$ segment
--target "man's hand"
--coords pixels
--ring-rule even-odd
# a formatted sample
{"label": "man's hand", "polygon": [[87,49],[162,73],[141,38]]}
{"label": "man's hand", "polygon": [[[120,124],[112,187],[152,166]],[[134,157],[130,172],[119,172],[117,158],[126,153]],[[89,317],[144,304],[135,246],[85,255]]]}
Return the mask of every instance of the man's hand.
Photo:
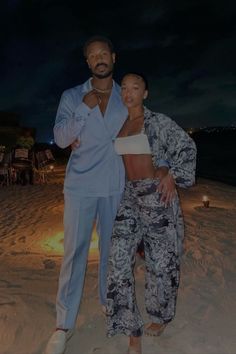
{"label": "man's hand", "polygon": [[92,90],[83,97],[83,101],[88,107],[92,109],[93,108],[101,102],[101,99],[97,92],[94,90]]}
{"label": "man's hand", "polygon": [[81,140],[77,139],[71,144],[71,148],[72,150],[76,150],[80,145],[80,141]]}
{"label": "man's hand", "polygon": [[157,191],[162,194],[161,196],[161,200],[159,201],[164,202],[164,203],[166,207],[171,204],[176,195],[175,181],[173,177],[169,172],[169,169],[166,167],[161,167],[157,168],[155,176],[160,179],[160,182],[157,188]]}

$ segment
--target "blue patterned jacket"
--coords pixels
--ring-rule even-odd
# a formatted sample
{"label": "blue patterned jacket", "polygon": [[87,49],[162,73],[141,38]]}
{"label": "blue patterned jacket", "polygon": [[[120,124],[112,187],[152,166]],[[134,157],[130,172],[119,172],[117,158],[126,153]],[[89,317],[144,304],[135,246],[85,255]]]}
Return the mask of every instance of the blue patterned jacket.
{"label": "blue patterned jacket", "polygon": [[153,164],[156,168],[159,164],[160,160],[164,160],[168,161],[170,172],[175,179],[176,185],[183,188],[189,187],[195,183],[196,155],[196,146],[194,142],[188,134],[171,119],[165,115],[160,113],[155,113],[144,107],[144,121],[145,133],[147,134],[152,153]]}

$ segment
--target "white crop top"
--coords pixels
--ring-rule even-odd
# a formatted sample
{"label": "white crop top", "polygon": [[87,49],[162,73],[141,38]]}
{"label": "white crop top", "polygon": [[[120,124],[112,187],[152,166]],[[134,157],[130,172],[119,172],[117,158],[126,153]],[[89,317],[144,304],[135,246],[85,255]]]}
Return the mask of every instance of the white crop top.
{"label": "white crop top", "polygon": [[125,137],[119,137],[115,139],[114,146],[117,153],[117,154],[121,155],[130,154],[151,154],[150,146],[148,140],[147,135],[143,133],[138,134]]}

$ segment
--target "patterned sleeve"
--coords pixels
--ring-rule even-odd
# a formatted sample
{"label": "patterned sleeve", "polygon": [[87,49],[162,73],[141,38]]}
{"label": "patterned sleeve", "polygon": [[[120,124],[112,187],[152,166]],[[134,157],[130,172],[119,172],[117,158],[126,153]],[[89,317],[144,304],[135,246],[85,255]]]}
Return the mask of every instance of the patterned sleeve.
{"label": "patterned sleeve", "polygon": [[162,128],[165,130],[165,137],[166,139],[165,144],[166,150],[165,152],[167,161],[169,162],[170,168],[170,172],[173,176],[177,185],[184,188],[189,187],[195,183],[196,157],[196,146],[194,142],[187,133],[172,120],[167,118],[167,123],[165,127]]}

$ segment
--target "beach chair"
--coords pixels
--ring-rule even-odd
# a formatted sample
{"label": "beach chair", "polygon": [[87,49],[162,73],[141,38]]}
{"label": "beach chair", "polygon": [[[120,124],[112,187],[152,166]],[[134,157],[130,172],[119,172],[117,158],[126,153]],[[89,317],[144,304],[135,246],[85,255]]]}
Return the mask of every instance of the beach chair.
{"label": "beach chair", "polygon": [[0,151],[0,186],[9,186],[10,182],[10,169],[9,171],[10,165],[8,159],[8,154],[4,151]]}
{"label": "beach chair", "polygon": [[55,159],[50,149],[46,149],[46,150],[36,152],[35,155],[35,170],[36,174],[38,177],[39,183],[43,183],[42,184],[50,182],[49,181],[49,175],[52,174],[54,166],[53,164],[55,163]]}

